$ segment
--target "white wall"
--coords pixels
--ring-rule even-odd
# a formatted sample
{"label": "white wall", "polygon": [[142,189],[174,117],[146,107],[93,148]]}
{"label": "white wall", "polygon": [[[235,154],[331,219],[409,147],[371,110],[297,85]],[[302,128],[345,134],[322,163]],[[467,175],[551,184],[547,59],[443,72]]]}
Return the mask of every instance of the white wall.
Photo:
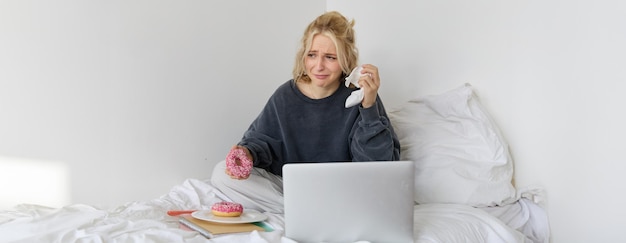
{"label": "white wall", "polygon": [[488,0],[472,1],[413,1],[327,0],[327,9],[339,10],[348,16],[356,19],[356,29],[363,62],[372,62],[379,66],[383,80],[381,94],[389,107],[415,95],[437,94],[469,82],[474,86],[483,103],[493,115],[510,144],[515,161],[517,187],[538,185],[547,190],[547,208],[552,226],[553,242],[626,242],[626,237],[621,231],[626,222],[626,165],[623,153],[626,118],[626,95],[622,95],[626,86],[626,3],[618,1],[559,1],[555,0],[507,1]]}
{"label": "white wall", "polygon": [[325,10],[325,1],[243,1],[103,0],[91,1],[69,0],[47,1],[25,0],[16,1],[4,0],[0,2],[0,179],[0,210],[23,202],[59,206],[69,203],[84,203],[102,206],[115,206],[128,201],[152,199],[162,195],[186,178],[209,178],[213,164],[224,158],[229,148],[240,139],[247,127],[275,88],[290,78],[295,53],[300,36],[308,22]]}

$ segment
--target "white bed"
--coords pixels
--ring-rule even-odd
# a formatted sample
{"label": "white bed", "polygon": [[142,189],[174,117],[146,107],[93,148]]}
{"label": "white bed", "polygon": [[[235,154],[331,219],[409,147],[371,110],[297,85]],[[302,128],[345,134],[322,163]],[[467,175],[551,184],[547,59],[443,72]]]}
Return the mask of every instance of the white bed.
{"label": "white bed", "polygon": [[[401,106],[388,111],[402,145],[402,159],[416,161],[416,205],[414,211],[414,235],[417,242],[549,242],[549,225],[547,215],[538,202],[542,197],[542,190],[516,189],[512,183],[513,163],[507,145],[498,129],[478,101],[469,84],[442,94],[416,98]],[[207,209],[215,202],[229,200],[206,179],[188,179],[159,198],[147,201],[132,202],[110,209],[100,209],[89,205],[75,204],[60,208],[50,208],[43,206],[24,204],[16,206],[13,210],[0,212],[0,242],[295,242],[283,236],[284,215],[267,213],[268,222],[275,230],[271,232],[256,232],[226,235],[208,239],[197,233],[179,228],[177,218],[165,214],[169,210]]]}

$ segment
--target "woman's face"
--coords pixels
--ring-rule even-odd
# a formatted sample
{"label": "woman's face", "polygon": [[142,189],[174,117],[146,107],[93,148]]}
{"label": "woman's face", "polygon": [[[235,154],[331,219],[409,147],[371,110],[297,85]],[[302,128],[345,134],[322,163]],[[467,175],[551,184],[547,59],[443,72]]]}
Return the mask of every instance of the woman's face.
{"label": "woman's face", "polygon": [[318,34],[313,37],[311,47],[305,58],[305,66],[307,74],[310,78],[312,84],[321,87],[327,87],[332,85],[336,85],[342,74],[342,70],[338,60],[336,46],[330,38],[322,34]]}

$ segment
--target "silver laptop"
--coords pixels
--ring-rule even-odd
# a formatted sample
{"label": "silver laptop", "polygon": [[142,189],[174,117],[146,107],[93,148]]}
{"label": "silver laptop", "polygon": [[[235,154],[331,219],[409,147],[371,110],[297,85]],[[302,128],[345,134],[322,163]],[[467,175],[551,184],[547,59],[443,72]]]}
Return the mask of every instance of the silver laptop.
{"label": "silver laptop", "polygon": [[285,237],[301,242],[354,242],[359,241],[382,242],[413,242],[414,179],[414,172],[413,161],[389,161],[387,162],[345,162],[323,163],[298,163],[286,164],[283,168],[283,178],[285,221]]}

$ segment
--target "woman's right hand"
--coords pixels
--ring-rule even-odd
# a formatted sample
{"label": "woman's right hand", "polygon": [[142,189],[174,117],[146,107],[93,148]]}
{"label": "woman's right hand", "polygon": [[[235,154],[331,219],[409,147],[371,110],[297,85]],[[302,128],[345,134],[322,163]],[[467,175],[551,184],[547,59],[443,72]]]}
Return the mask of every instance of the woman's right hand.
{"label": "woman's right hand", "polygon": [[248,149],[244,146],[234,145],[231,149],[226,158],[226,168],[225,173],[229,175],[231,178],[240,180],[248,178],[250,174],[253,167],[253,160],[251,155]]}

